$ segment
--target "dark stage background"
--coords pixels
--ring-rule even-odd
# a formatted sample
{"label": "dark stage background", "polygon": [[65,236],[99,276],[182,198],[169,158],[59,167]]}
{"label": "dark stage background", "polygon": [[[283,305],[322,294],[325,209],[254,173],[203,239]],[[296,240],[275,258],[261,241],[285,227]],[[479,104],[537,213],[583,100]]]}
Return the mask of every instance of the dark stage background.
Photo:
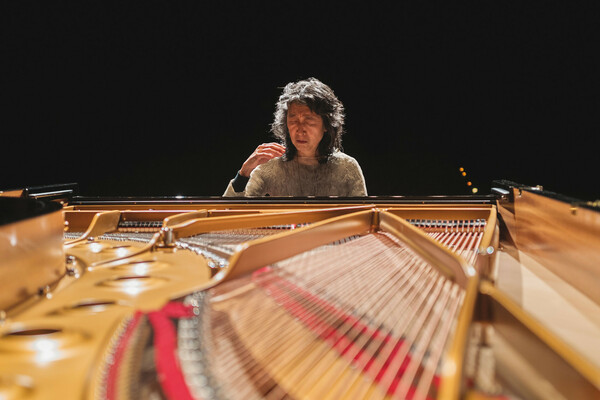
{"label": "dark stage background", "polygon": [[[599,110],[598,7],[576,2],[542,2],[524,7],[521,1],[441,2],[400,2],[396,5],[339,3],[335,5],[281,1],[276,3],[211,1],[35,2],[21,1],[2,5],[2,150],[0,190],[52,183],[79,182],[81,194],[131,196],[179,195],[196,196],[220,195],[243,161],[259,143],[270,140],[269,125],[280,88],[288,82],[314,75],[332,87],[347,109],[347,131],[343,148],[361,163],[370,195],[468,194],[467,179],[483,194],[489,193],[492,179],[507,179],[586,200],[600,199],[597,137],[600,126]],[[459,167],[466,168],[467,178],[460,176]]]}

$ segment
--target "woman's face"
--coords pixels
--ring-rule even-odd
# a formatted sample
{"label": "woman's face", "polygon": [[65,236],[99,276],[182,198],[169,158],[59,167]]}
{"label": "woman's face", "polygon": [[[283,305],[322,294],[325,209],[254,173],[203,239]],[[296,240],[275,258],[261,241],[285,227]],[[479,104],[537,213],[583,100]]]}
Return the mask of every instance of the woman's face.
{"label": "woman's face", "polygon": [[287,125],[291,140],[297,150],[298,156],[303,157],[313,157],[317,156],[317,148],[322,138],[325,131],[323,123],[322,117],[315,113],[306,105],[295,103],[291,103],[288,108],[287,117]]}

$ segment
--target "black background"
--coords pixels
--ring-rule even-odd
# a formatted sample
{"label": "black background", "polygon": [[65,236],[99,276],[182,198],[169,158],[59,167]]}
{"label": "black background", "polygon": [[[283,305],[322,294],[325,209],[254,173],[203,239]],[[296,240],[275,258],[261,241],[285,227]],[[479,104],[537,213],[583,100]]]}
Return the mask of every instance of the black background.
{"label": "black background", "polygon": [[2,146],[0,190],[43,184],[77,182],[83,195],[153,196],[158,195],[219,196],[244,160],[259,143],[272,140],[268,131],[277,98],[286,82],[314,76],[330,85],[346,107],[347,119],[344,149],[361,163],[370,195],[469,194],[469,189],[458,168],[463,167],[481,195],[489,192],[492,179],[507,179],[586,200],[600,199],[597,136],[600,129],[598,8],[589,3],[548,1],[524,6],[522,1],[433,2],[361,3],[181,1],[97,2],[19,2],[2,6]]}

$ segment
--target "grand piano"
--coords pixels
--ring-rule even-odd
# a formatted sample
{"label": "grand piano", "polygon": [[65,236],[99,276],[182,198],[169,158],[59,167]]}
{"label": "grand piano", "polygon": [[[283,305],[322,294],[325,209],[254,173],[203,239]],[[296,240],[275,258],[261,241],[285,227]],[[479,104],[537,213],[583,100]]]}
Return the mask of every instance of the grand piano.
{"label": "grand piano", "polygon": [[510,181],[494,181],[490,195],[455,196],[335,198],[252,198],[186,197],[118,198],[80,196],[74,184],[0,191],[0,399],[566,399],[600,399],[600,206]]}

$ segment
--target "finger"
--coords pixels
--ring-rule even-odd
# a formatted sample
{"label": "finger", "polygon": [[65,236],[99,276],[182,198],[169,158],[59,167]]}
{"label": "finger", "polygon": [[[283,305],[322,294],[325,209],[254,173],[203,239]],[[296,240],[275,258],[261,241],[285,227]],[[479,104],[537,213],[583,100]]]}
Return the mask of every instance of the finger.
{"label": "finger", "polygon": [[279,155],[277,156],[282,156],[286,151],[285,147],[281,146],[279,147],[273,147],[269,148],[269,151],[272,151],[273,153]]}
{"label": "finger", "polygon": [[267,148],[280,151],[285,151],[285,146],[282,145],[278,143],[273,143],[268,143],[262,144],[257,148],[265,149]]}
{"label": "finger", "polygon": [[256,153],[257,156],[263,158],[271,159],[274,158],[279,157],[283,154],[277,151],[268,150],[264,150]]}
{"label": "finger", "polygon": [[263,145],[265,146],[260,146],[255,150],[258,151],[270,151],[278,153],[283,152],[285,152],[285,147],[281,146]]}
{"label": "finger", "polygon": [[257,147],[254,151],[243,164],[240,171],[243,176],[249,176],[252,171],[258,166],[267,162],[276,157],[282,156],[285,152],[285,147],[277,143],[263,143]]}

